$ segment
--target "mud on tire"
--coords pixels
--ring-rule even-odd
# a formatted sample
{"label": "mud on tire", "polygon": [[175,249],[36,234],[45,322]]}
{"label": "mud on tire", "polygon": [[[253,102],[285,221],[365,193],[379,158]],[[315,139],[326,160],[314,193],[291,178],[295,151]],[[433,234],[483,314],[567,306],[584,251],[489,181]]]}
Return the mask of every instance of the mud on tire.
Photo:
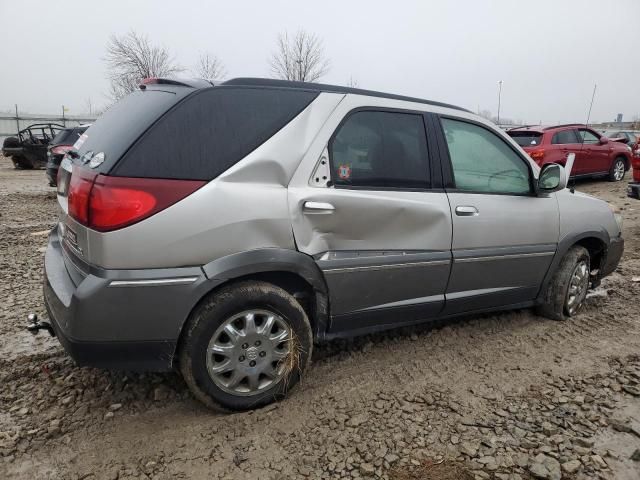
{"label": "mud on tire", "polygon": [[[196,398],[209,407],[218,410],[244,410],[260,407],[281,399],[297,384],[310,362],[313,345],[311,326],[304,310],[294,297],[283,289],[263,281],[243,281],[223,288],[209,295],[193,311],[183,331],[178,354],[179,368],[187,384]],[[251,370],[247,362],[252,362],[257,369],[269,370],[269,364],[279,376],[263,376],[261,382],[267,386],[256,389],[255,376],[253,385],[248,375],[236,388],[243,387],[245,391],[231,391],[232,375],[240,376]],[[290,338],[269,350],[274,343],[265,340],[277,337],[277,331],[288,331]],[[234,371],[220,373],[225,367],[227,359],[234,364]],[[245,322],[247,312],[259,312],[252,316],[251,328]],[[270,315],[278,325],[269,328],[265,322]],[[221,351],[220,346],[225,347],[224,355],[216,357],[215,351]],[[225,379],[228,372],[230,381],[225,385]],[[263,338],[263,346],[257,339]],[[235,332],[245,333],[239,337]],[[226,335],[227,329],[233,335]],[[288,352],[284,357],[282,351]]]}
{"label": "mud on tire", "polygon": [[580,300],[580,304],[576,310],[571,312],[567,305],[571,280],[577,265],[582,262],[586,261],[588,276],[590,269],[590,257],[588,252],[584,247],[578,246],[574,246],[566,253],[551,280],[544,294],[543,302],[536,307],[536,313],[541,316],[560,321],[565,320],[575,315],[584,301],[584,297]]}

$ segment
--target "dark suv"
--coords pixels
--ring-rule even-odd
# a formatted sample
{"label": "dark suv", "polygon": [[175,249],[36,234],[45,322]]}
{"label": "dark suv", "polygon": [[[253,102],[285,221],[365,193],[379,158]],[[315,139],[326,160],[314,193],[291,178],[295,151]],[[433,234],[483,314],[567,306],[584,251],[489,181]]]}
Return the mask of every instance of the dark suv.
{"label": "dark suv", "polygon": [[606,176],[610,181],[621,181],[631,165],[631,151],[623,142],[612,140],[581,124],[569,124],[554,126],[527,126],[510,129],[507,133],[524,149],[539,166],[551,163],[565,164],[568,153],[576,153],[574,165],[570,173],[572,177]]}

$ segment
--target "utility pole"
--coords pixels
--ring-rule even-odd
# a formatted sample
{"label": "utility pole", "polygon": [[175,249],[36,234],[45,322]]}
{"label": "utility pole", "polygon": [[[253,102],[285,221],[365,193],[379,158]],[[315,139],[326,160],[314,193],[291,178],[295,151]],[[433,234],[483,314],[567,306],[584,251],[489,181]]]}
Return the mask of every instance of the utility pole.
{"label": "utility pole", "polygon": [[298,81],[303,81],[302,76],[302,60],[299,59],[295,61],[298,65]]}
{"label": "utility pole", "polygon": [[17,132],[21,131],[20,130],[19,118],[18,113],[18,106],[17,104],[13,104],[15,105],[16,123],[17,127]]}
{"label": "utility pole", "polygon": [[503,81],[501,79],[498,83],[499,87],[498,102],[497,123],[499,126],[500,124],[500,119],[501,99],[501,93]]}
{"label": "utility pole", "polygon": [[62,118],[63,126],[67,127],[66,126],[65,119],[65,108],[63,104],[62,106]]}

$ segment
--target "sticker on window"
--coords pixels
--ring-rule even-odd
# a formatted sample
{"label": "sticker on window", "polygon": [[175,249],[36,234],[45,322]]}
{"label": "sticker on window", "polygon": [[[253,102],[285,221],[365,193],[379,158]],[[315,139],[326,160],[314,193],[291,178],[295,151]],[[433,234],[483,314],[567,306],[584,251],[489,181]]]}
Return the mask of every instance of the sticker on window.
{"label": "sticker on window", "polygon": [[74,144],[72,149],[79,150],[88,137],[86,133],[84,134],[82,134]]}
{"label": "sticker on window", "polygon": [[339,178],[343,180],[347,180],[350,179],[351,175],[351,169],[349,165],[340,165],[338,169],[338,174]]}

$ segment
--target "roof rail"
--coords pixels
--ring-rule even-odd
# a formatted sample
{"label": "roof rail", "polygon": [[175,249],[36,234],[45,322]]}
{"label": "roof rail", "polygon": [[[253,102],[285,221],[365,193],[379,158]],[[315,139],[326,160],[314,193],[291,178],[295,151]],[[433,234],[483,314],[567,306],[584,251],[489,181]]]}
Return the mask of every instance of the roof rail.
{"label": "roof rail", "polygon": [[234,86],[257,87],[298,89],[334,93],[356,94],[361,95],[420,103],[454,109],[471,113],[469,110],[449,104],[417,98],[349,87],[315,83],[283,80],[247,77],[245,78],[236,78],[228,80],[220,84],[223,86]]}

